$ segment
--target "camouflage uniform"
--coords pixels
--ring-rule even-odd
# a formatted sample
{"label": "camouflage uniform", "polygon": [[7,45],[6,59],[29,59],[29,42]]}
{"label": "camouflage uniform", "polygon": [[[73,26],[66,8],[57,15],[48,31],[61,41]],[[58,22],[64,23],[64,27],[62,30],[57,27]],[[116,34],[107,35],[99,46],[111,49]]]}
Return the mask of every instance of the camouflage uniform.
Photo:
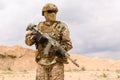
{"label": "camouflage uniform", "polygon": [[[67,63],[67,59],[65,58],[63,58],[56,56],[55,51],[56,51],[56,47],[50,46],[49,45],[49,49],[46,49],[46,47],[47,43],[42,44],[40,43],[36,43],[33,37],[33,31],[32,33],[31,31],[26,34],[26,38],[25,40],[26,44],[30,46],[34,44],[36,45],[36,50],[37,48],[35,59],[36,57],[36,63],[37,61],[38,65],[36,73],[36,80],[64,80],[64,63]],[[51,23],[47,22],[48,21],[44,21],[42,22],[41,22],[37,25],[37,29],[44,33],[47,33],[48,34],[54,39],[67,51],[68,51],[72,48],[72,44],[70,39],[69,32],[67,25],[64,23],[59,21],[55,21]],[[45,54],[46,50],[49,53]]]}

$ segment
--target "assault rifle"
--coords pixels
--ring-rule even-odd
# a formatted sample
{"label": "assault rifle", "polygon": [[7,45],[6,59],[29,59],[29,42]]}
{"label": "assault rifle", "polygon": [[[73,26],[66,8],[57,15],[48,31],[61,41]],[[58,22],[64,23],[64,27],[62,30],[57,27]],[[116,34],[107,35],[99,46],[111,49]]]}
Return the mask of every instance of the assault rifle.
{"label": "assault rifle", "polygon": [[79,64],[76,63],[76,60],[72,60],[70,57],[70,56],[65,49],[61,46],[60,45],[58,42],[49,35],[47,33],[43,33],[35,27],[37,26],[33,24],[29,24],[27,28],[26,27],[26,31],[33,31],[38,33],[47,38],[49,42],[48,43],[48,44],[53,46],[57,48],[61,51],[62,55],[63,55],[67,58],[75,65],[78,67],[79,67]]}

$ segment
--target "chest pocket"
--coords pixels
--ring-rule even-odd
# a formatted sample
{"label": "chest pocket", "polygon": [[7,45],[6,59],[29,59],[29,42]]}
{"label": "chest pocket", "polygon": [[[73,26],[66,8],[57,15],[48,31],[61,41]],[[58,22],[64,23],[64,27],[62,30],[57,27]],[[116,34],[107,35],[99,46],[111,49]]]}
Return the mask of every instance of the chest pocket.
{"label": "chest pocket", "polygon": [[55,34],[58,35],[56,36],[60,38],[57,40],[61,41],[62,39],[63,33],[62,33],[65,28],[64,25],[63,25],[59,23],[55,28]]}
{"label": "chest pocket", "polygon": [[62,28],[60,24],[58,23],[54,23],[53,25],[49,26],[45,25],[44,22],[39,26],[40,30],[44,33],[47,33],[53,38],[57,40],[59,40],[61,35]]}
{"label": "chest pocket", "polygon": [[57,40],[61,41],[62,39],[63,34],[62,33],[65,28],[64,26],[59,23],[55,26],[54,27],[54,31],[55,35],[57,38]]}

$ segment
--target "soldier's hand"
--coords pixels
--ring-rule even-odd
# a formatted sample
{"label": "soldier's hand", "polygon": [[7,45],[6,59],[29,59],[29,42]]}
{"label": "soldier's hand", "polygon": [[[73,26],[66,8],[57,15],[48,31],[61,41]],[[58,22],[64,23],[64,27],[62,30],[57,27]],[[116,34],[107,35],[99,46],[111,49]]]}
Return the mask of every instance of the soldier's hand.
{"label": "soldier's hand", "polygon": [[62,58],[63,57],[62,53],[63,54],[61,50],[58,48],[55,53],[57,57]]}
{"label": "soldier's hand", "polygon": [[58,58],[57,59],[58,62],[62,62],[62,63],[66,64],[70,63],[67,61],[67,59],[62,51],[58,48],[55,53]]}
{"label": "soldier's hand", "polygon": [[40,34],[35,34],[34,37],[36,43],[43,43],[43,44],[48,42],[48,39]]}

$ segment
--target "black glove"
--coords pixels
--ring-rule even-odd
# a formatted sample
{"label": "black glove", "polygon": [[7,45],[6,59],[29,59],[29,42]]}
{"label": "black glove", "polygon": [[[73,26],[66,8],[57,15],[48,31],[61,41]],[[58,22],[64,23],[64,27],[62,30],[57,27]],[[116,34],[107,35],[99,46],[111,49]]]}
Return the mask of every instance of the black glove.
{"label": "black glove", "polygon": [[58,48],[55,53],[58,58],[57,59],[58,62],[62,62],[63,63],[68,64],[67,58],[66,57],[64,53]]}
{"label": "black glove", "polygon": [[57,57],[61,57],[60,58],[62,57],[62,53],[60,49],[57,49],[55,53]]}
{"label": "black glove", "polygon": [[59,48],[58,48],[55,53],[57,57],[62,58],[66,57],[65,56],[65,53]]}
{"label": "black glove", "polygon": [[48,42],[48,39],[40,34],[35,34],[34,37],[36,43],[43,43],[43,44]]}

